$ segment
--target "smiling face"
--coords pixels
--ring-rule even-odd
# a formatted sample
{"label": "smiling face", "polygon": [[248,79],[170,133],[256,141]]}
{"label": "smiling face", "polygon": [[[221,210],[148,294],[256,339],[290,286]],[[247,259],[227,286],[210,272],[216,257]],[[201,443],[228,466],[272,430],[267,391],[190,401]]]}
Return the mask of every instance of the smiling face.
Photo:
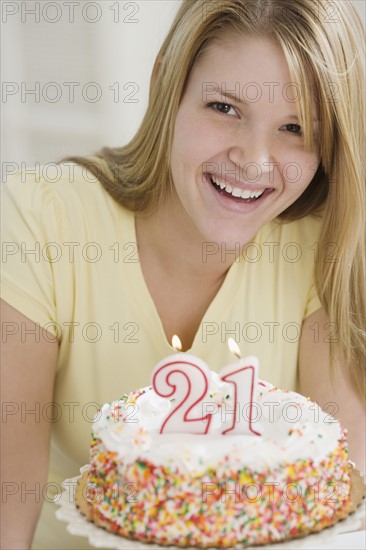
{"label": "smiling face", "polygon": [[[305,151],[304,140],[296,111],[296,103],[301,91],[292,83],[285,57],[280,47],[270,40],[250,37],[223,38],[210,45],[193,69],[177,114],[172,146],[171,171],[176,195],[171,204],[174,214],[180,217],[193,236],[205,241],[230,244],[249,242],[262,226],[279,215],[299,197],[310,183],[319,164],[319,153]],[[316,120],[313,127],[316,134]]]}

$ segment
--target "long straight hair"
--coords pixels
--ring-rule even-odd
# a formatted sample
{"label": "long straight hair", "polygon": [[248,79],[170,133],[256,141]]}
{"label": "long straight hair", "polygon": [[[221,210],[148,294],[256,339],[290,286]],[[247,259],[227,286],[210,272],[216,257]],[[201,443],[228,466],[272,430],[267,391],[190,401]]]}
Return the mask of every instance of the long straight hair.
{"label": "long straight hair", "polygon": [[352,384],[359,396],[365,399],[365,329],[366,309],[365,286],[365,69],[365,34],[362,22],[351,0],[338,0],[331,3],[325,0],[200,0],[183,0],[179,10],[156,59],[151,78],[148,108],[140,127],[129,143],[119,148],[105,148],[90,157],[69,157],[61,161],[78,162],[94,174],[114,199],[132,211],[146,213],[156,210],[172,187],[170,164],[171,147],[177,111],[194,64],[214,40],[227,33],[270,38],[280,45],[286,58],[292,80],[302,92],[297,104],[298,116],[304,131],[306,150],[315,150],[312,126],[314,103],[320,120],[319,144],[321,165],[305,192],[278,217],[281,222],[296,220],[322,208],[323,220],[315,272],[317,292],[331,322],[335,323],[338,331],[339,344],[330,343],[332,365],[336,356],[341,356]]}

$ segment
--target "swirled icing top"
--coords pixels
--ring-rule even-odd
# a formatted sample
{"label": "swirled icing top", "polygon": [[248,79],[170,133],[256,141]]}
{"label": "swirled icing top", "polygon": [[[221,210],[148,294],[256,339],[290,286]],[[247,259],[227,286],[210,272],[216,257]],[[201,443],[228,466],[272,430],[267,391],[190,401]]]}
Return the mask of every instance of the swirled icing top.
{"label": "swirled icing top", "polygon": [[[201,417],[210,412],[212,416],[209,433],[203,435],[182,433],[160,434],[160,427],[174,405],[171,400],[159,397],[150,386],[123,396],[120,400],[105,404],[96,416],[93,425],[94,437],[101,440],[106,449],[119,455],[125,464],[132,463],[139,459],[148,460],[155,464],[187,469],[192,475],[199,475],[210,467],[231,467],[236,464],[256,469],[274,468],[281,464],[310,459],[317,463],[335,448],[342,434],[340,424],[316,404],[298,393],[279,389],[264,381],[258,381],[253,405],[252,424],[261,435],[222,435],[223,431],[231,426],[233,421],[233,385],[222,381],[216,373],[211,371],[209,394],[205,401],[191,410],[192,417]],[[238,403],[242,416],[248,415],[248,403]],[[230,462],[224,459],[230,454]]]}

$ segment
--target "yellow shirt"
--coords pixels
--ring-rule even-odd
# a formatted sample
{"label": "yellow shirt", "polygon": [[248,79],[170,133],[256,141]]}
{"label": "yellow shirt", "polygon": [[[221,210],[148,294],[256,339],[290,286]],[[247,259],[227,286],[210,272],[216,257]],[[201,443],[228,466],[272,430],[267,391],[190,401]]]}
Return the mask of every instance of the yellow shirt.
{"label": "yellow shirt", "polygon": [[[145,283],[139,263],[133,214],[115,202],[93,176],[80,166],[71,163],[60,165],[58,174],[38,166],[38,173],[17,173],[2,186],[3,229],[1,298],[39,325],[39,338],[46,338],[50,332],[59,340],[59,356],[54,398],[56,412],[44,411],[53,421],[50,479],[60,484],[63,479],[77,475],[81,466],[87,462],[92,420],[100,404],[116,399],[126,392],[149,384],[151,373],[156,363],[174,351],[165,336],[161,322]],[[280,387],[296,390],[298,346],[303,319],[321,306],[313,285],[313,271],[321,219],[309,216],[304,219],[286,224],[271,222],[262,228],[245,254],[233,263],[222,286],[203,317],[190,352],[206,361],[216,371],[234,360],[227,348],[227,338],[233,336],[239,344],[243,355],[257,355],[260,362],[260,377]],[[65,524],[54,518],[55,505],[46,501],[34,544],[35,548],[89,548],[86,538],[67,535]],[[223,248],[215,252],[211,245],[204,253],[231,254]],[[25,339],[37,336],[25,335]]]}

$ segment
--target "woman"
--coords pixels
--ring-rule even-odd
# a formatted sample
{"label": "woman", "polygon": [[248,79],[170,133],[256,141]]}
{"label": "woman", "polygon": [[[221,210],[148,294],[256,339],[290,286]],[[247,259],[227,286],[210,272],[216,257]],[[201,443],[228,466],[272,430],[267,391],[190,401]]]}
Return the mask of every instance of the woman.
{"label": "woman", "polygon": [[[37,548],[89,548],[85,540],[66,536],[64,525],[54,520],[50,493],[87,461],[91,421],[98,406],[129,390],[146,385],[155,363],[171,351],[171,336],[177,332],[183,344],[217,371],[230,360],[226,343],[228,335],[236,338],[244,355],[255,354],[260,358],[260,376],[279,386],[300,391],[334,414],[349,431],[350,456],[364,472],[364,420],[354,424],[353,417],[364,419],[364,203],[363,173],[364,109],[363,27],[351,1],[335,1],[336,14],[331,16],[326,0],[225,0],[221,1],[185,0],[155,61],[151,82],[149,106],[143,122],[132,141],[121,149],[104,149],[94,157],[66,159],[60,166],[60,177],[53,182],[32,177],[22,184],[20,173],[12,178],[3,192],[10,223],[6,230],[6,259],[4,263],[3,310],[6,361],[4,367],[7,443],[4,460],[8,464],[5,548],[29,548],[43,500],[43,516],[34,542]],[[45,483],[52,424],[50,483]],[[33,499],[29,489],[39,492]]]}

